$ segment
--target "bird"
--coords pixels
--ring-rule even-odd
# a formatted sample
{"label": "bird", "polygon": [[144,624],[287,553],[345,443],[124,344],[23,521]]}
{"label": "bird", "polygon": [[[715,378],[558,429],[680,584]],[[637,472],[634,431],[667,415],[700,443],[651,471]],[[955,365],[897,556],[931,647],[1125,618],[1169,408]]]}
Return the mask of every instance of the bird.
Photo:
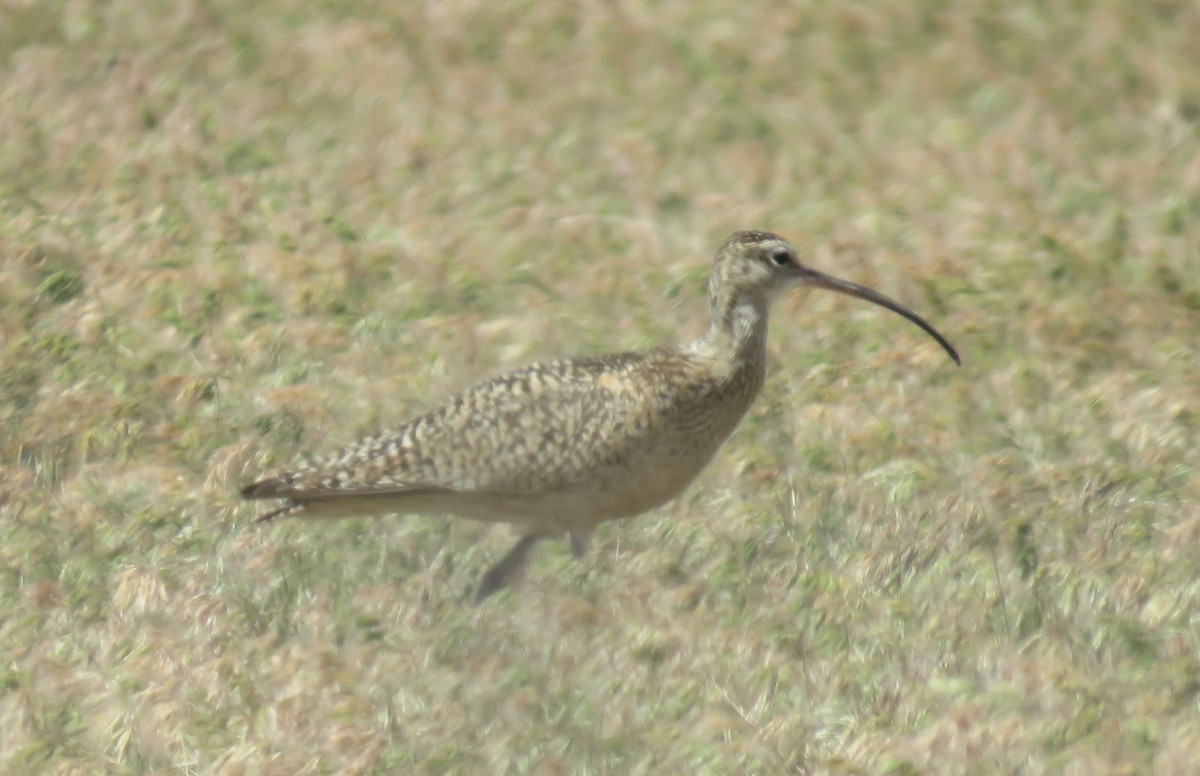
{"label": "bird", "polygon": [[767,231],[737,231],[716,251],[708,286],[710,324],[706,333],[688,344],[542,362],[484,380],[403,424],[332,453],[310,457],[240,490],[244,500],[282,499],[282,503],[256,519],[259,523],[282,517],[328,518],[398,514],[442,514],[510,524],[520,538],[482,577],[475,594],[477,604],[522,578],[532,548],[539,539],[567,534],[574,557],[583,558],[595,528],[603,522],[637,516],[671,501],[692,482],[736,428],[765,384],[768,319],[772,302],[794,287],[820,288],[872,302],[902,316],[929,334],[959,366],[961,357],[943,335],[915,312],[873,289],[826,274],[801,263],[797,249],[783,237]]}

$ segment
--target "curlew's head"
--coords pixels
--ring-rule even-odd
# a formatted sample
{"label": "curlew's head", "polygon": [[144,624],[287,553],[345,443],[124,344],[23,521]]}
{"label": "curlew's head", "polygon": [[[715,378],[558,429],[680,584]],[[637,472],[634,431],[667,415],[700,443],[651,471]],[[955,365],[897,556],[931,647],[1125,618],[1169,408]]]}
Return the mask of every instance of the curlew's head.
{"label": "curlew's head", "polygon": [[[710,294],[715,328],[728,328],[736,339],[749,332],[746,326],[757,330],[765,327],[766,313],[772,301],[785,291],[801,286],[822,288],[862,299],[886,308],[904,317],[922,329],[940,344],[957,364],[961,362],[956,350],[935,328],[917,314],[888,297],[869,288],[825,274],[800,263],[796,249],[787,240],[773,233],[758,231],[739,231],[730,236],[717,252],[710,282]],[[765,332],[757,331],[756,337]]]}

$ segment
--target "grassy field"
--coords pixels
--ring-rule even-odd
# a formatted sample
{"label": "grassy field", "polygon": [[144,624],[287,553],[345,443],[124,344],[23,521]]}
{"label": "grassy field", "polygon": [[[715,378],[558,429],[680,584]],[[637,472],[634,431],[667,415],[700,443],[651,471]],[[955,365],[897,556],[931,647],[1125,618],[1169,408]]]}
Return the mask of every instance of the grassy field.
{"label": "grassy field", "polygon": [[[0,1],[0,773],[511,774],[1193,774],[1200,759],[1200,9],[1192,0],[824,3],[578,2]],[[769,228],[795,240],[811,265],[880,289],[928,316],[964,354],[961,370],[916,329],[877,308],[824,293],[796,293],[774,311],[768,384],[751,416],[695,486],[656,514],[600,529],[591,556],[576,563],[563,542],[543,546],[523,587],[473,608],[472,586],[512,541],[503,530],[434,516],[255,526],[237,488],[308,450],[325,450],[396,423],[478,378],[541,358],[635,347],[694,336],[705,328],[704,284],[711,253],[731,230]]]}

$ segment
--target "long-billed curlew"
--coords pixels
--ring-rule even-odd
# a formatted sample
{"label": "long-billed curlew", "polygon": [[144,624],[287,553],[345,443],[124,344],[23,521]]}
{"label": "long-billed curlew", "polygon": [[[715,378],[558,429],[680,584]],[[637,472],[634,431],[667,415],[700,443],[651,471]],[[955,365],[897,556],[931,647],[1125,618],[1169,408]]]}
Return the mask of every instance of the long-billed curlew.
{"label": "long-billed curlew", "polygon": [[768,315],[772,300],[797,285],[824,288],[873,302],[905,317],[933,337],[958,364],[958,353],[938,331],[915,313],[874,290],[818,272],[799,263],[795,247],[777,235],[756,230],[733,233],[716,254],[709,285],[711,324],[707,333],[693,344],[541,363],[484,381],[390,432],[365,439],[332,455],[310,458],[240,491],[245,499],[285,499],[283,505],[257,518],[260,522],[279,516],[334,517],[399,513],[445,513],[513,525],[521,538],[482,578],[477,601],[512,583],[522,572],[532,545],[543,536],[567,533],[576,557],[584,555],[592,532],[601,522],[638,515],[676,497],[698,474],[741,421],[764,382]]}

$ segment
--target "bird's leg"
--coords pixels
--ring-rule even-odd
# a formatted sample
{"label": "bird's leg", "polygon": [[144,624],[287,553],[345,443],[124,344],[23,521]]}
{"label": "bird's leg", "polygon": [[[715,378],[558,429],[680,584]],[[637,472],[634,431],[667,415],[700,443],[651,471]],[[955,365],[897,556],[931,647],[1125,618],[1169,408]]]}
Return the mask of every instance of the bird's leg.
{"label": "bird's leg", "polygon": [[523,536],[504,557],[487,571],[482,579],[475,598],[477,605],[493,594],[517,581],[523,572],[527,563],[529,551],[541,536],[535,534]]}
{"label": "bird's leg", "polygon": [[576,559],[580,559],[584,557],[588,550],[592,531],[590,530],[572,531],[569,533],[571,547],[573,554]]}

